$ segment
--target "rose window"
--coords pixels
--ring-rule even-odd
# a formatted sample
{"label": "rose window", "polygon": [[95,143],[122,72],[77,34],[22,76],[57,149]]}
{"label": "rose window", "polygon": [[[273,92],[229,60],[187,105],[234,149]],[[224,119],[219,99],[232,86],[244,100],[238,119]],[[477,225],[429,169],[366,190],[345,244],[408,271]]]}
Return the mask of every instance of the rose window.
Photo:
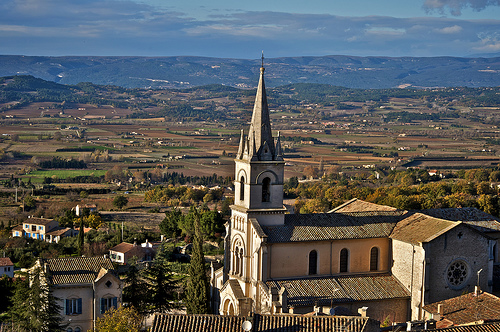
{"label": "rose window", "polygon": [[461,286],[466,283],[466,282],[468,278],[468,272],[469,272],[467,264],[463,261],[459,260],[450,264],[447,271],[447,280],[450,285],[454,288],[460,287]]}

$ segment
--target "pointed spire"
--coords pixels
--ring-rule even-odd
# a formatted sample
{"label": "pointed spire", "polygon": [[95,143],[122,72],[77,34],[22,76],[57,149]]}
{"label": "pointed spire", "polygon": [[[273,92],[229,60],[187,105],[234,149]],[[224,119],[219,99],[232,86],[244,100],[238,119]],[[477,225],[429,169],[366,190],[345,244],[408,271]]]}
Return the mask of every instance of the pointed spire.
{"label": "pointed spire", "polygon": [[249,137],[255,141],[257,153],[260,155],[261,149],[266,141],[271,153],[274,156],[274,141],[272,135],[266,92],[264,80],[264,57],[262,53],[262,66],[260,69],[260,77],[255,100],[250,130]]}
{"label": "pointed spire", "polygon": [[244,131],[245,130],[241,129],[241,135],[239,144],[239,148],[236,157],[238,159],[242,159],[245,147],[244,143]]}
{"label": "pointed spire", "polygon": [[276,143],[275,152],[275,156],[274,160],[282,161],[283,160],[283,156],[280,139],[280,133],[278,130],[278,135]]}

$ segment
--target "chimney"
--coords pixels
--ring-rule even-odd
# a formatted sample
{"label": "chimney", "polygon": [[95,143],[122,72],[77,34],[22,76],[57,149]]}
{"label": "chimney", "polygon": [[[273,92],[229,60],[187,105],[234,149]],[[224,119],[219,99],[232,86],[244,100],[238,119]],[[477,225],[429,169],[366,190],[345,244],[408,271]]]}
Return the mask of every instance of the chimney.
{"label": "chimney", "polygon": [[365,306],[358,309],[358,314],[360,314],[362,318],[366,318],[367,316],[367,311],[368,307]]}
{"label": "chimney", "polygon": [[441,318],[444,314],[444,305],[442,304],[438,304],[437,309],[438,313],[440,316]]}

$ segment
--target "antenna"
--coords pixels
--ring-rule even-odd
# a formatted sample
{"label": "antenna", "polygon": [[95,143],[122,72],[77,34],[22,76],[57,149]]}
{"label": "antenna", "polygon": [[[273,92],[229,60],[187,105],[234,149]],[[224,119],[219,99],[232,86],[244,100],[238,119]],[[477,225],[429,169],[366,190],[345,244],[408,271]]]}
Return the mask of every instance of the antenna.
{"label": "antenna", "polygon": [[251,331],[252,327],[252,323],[250,321],[246,320],[247,321],[244,321],[242,325],[242,329],[245,331]]}

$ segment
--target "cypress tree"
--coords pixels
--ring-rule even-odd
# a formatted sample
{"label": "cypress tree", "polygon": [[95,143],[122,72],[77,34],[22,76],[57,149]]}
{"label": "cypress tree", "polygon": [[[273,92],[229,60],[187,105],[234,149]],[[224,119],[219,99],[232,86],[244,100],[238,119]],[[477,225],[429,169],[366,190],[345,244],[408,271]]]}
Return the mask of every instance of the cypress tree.
{"label": "cypress tree", "polygon": [[84,240],[84,218],[82,217],[80,217],[80,221],[77,245],[78,245],[78,255],[81,256],[83,252]]}
{"label": "cypress tree", "polygon": [[200,227],[200,216],[196,208],[194,211],[194,229],[193,248],[189,270],[190,279],[186,291],[186,304],[187,314],[205,314],[210,313],[209,298],[209,284],[206,276],[204,255],[202,248],[203,240]]}

